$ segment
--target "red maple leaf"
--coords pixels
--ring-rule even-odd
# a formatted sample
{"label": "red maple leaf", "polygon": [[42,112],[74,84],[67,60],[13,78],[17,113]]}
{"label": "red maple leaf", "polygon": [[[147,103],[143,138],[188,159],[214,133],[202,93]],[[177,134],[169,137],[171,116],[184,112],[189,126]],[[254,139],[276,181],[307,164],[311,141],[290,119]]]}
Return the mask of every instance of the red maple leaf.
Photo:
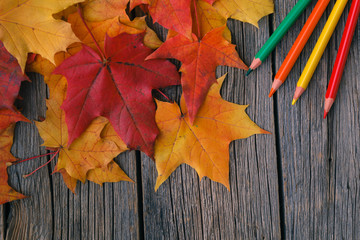
{"label": "red maple leaf", "polygon": [[4,47],[2,42],[0,42],[0,109],[5,108],[14,109],[13,105],[16,98],[18,94],[20,88],[21,82],[25,80],[29,80],[27,76],[23,74],[23,73],[15,57],[12,56]]}
{"label": "red maple leaf", "polygon": [[155,122],[155,106],[151,90],[179,84],[180,78],[175,66],[166,60],[153,60],[145,61],[145,59],[153,50],[143,45],[143,34],[131,35],[125,33],[113,38],[106,36],[104,58],[85,44],[81,51],[65,60],[60,66],[55,69],[54,73],[64,75],[68,81],[68,89],[66,98],[62,106],[65,112],[69,133],[69,145],[89,126],[93,119],[99,116],[107,117],[118,134],[131,149],[138,149],[153,157],[153,147],[155,139],[158,134],[158,129]]}
{"label": "red maple leaf", "polygon": [[216,82],[215,70],[218,65],[225,65],[244,69],[248,69],[239,56],[235,49],[235,45],[233,45],[223,38],[222,34],[226,26],[216,28],[207,33],[202,39],[198,39],[193,33],[193,41],[184,36],[179,34],[169,39],[163,44],[152,54],[147,59],[164,58],[174,58],[180,60],[182,64],[180,71],[182,72],[181,81],[182,86],[186,103],[189,113],[190,122],[193,123],[197,113],[206,96],[207,93],[211,85]]}

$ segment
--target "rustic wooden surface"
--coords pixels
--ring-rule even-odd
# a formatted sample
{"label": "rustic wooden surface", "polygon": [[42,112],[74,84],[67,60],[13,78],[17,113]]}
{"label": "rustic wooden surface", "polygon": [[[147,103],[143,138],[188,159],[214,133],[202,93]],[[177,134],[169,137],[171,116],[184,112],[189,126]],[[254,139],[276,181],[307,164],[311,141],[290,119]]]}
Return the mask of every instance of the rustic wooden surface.
{"label": "rustic wooden surface", "polygon": [[[92,183],[78,184],[75,196],[68,190],[58,174],[51,175],[54,165],[43,168],[26,180],[23,176],[47,161],[47,157],[9,167],[10,185],[30,198],[6,204],[0,207],[0,239],[281,239],[360,239],[360,95],[359,66],[360,44],[359,25],[356,32],[337,99],[327,119],[322,119],[324,96],[342,34],[350,4],[346,8],[344,13],[307,90],[295,106],[290,106],[297,79],[301,73],[335,1],[332,1],[288,79],[272,99],[267,97],[273,77],[288,52],[315,4],[315,0],[261,67],[245,79],[243,70],[219,66],[217,73],[218,77],[225,73],[229,73],[221,93],[225,99],[240,104],[250,104],[247,112],[252,119],[263,128],[274,133],[270,135],[259,135],[230,143],[230,193],[225,187],[206,178],[200,181],[195,171],[188,166],[180,166],[163,185],[154,193],[156,171],[153,161],[136,151],[120,155],[116,161],[136,183],[121,182],[99,186]],[[275,14],[264,18],[259,22],[259,30],[250,25],[231,20],[228,24],[238,51],[245,63],[250,64],[253,57],[297,1],[293,0],[275,0]],[[46,87],[40,75],[29,74],[33,82],[23,84],[21,92],[23,113],[30,119],[37,120],[45,115]],[[15,139],[12,151],[16,157],[25,158],[45,153],[45,148],[39,146],[42,142],[34,124],[18,123],[15,132]],[[179,99],[180,88],[172,88],[165,92],[174,99]],[[164,32],[156,27],[158,34],[164,36]]]}

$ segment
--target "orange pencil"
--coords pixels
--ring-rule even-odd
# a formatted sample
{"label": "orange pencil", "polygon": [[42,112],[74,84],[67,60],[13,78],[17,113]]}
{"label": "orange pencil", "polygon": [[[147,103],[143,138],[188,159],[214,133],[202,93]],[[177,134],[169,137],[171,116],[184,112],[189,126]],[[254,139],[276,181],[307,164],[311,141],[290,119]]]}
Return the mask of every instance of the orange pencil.
{"label": "orange pencil", "polygon": [[313,10],[300,33],[297,38],[295,42],[281,66],[275,77],[271,90],[269,94],[270,98],[282,84],[286,79],[291,70],[300,54],[307,42],[330,1],[331,0],[319,0]]}

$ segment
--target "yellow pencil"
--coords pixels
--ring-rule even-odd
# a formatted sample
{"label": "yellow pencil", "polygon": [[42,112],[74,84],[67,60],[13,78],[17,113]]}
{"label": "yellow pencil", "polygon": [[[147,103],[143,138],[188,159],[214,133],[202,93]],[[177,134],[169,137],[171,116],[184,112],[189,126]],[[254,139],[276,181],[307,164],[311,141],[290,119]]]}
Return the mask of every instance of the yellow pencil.
{"label": "yellow pencil", "polygon": [[307,87],[323,54],[328,43],[333,33],[343,11],[348,1],[349,0],[337,0],[331,13],[326,23],[316,44],[306,65],[297,83],[297,85],[293,99],[292,104],[293,106],[299,97],[300,97]]}

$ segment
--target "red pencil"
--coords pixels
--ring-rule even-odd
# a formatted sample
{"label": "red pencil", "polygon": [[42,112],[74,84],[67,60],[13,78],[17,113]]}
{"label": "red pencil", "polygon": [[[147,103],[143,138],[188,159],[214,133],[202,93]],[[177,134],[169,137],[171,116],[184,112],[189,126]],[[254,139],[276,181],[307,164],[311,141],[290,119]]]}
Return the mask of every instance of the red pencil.
{"label": "red pencil", "polygon": [[332,73],[327,90],[325,98],[324,111],[324,118],[326,118],[327,114],[335,100],[343,72],[347,58],[352,40],[357,23],[359,15],[360,9],[360,0],[353,0],[350,9],[349,13],[341,41],[337,55]]}

